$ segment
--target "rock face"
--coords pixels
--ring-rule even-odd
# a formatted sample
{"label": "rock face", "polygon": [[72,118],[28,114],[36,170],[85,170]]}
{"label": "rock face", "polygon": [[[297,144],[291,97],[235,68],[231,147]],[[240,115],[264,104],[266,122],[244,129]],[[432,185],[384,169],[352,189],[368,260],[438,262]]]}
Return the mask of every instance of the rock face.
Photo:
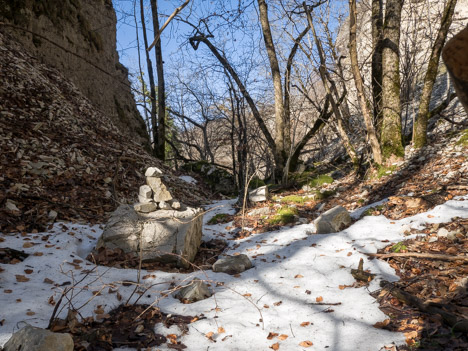
{"label": "rock face", "polygon": [[162,210],[146,213],[137,212],[132,206],[122,205],[112,214],[98,242],[96,248],[122,249],[125,253],[134,253],[139,256],[141,250],[143,262],[157,261],[174,264],[180,267],[189,267],[189,262],[193,261],[201,242],[203,217],[200,209],[188,208],[184,211]]}
{"label": "rock face", "polygon": [[120,63],[116,47],[116,28],[117,18],[111,0],[24,0],[2,2],[0,9],[0,21],[17,27],[2,26],[31,53],[44,63],[55,67],[66,77],[71,80],[88,99],[103,112],[109,116],[122,133],[129,136],[141,145],[149,146],[149,141],[144,122],[137,109],[131,92],[127,69]]}
{"label": "rock face", "polygon": [[21,350],[36,351],[73,351],[74,345],[71,335],[67,333],[54,333],[48,330],[34,327],[28,325],[14,334],[7,342],[4,346],[3,351],[17,351]]}
{"label": "rock face", "polygon": [[252,267],[252,263],[246,254],[241,254],[236,256],[228,256],[224,258],[219,259],[214,263],[212,268],[214,272],[221,272],[233,275],[234,274],[239,274]]}
{"label": "rock face", "polygon": [[208,287],[204,282],[197,278],[195,278],[190,282],[188,286],[184,287],[175,294],[175,297],[184,302],[190,302],[190,303],[202,300],[212,296],[212,294]]}
{"label": "rock face", "polygon": [[321,214],[314,222],[316,229],[316,234],[325,234],[338,232],[348,227],[352,222],[352,220],[347,210],[341,206],[337,206]]}
{"label": "rock face", "polygon": [[468,26],[448,41],[443,50],[442,56],[452,79],[457,95],[465,110],[468,114],[468,64],[466,58],[468,55]]}
{"label": "rock face", "polygon": [[268,188],[267,186],[263,186],[249,192],[249,200],[252,202],[259,202],[266,201],[268,198]]}

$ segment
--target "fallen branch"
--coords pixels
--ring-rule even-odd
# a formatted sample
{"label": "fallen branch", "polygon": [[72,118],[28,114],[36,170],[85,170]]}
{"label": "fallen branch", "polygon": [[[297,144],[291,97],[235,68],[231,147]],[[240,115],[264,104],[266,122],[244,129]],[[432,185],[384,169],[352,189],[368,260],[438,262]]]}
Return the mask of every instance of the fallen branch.
{"label": "fallen branch", "polygon": [[341,302],[333,303],[332,303],[316,302],[314,303],[307,303],[310,305],[328,305],[332,306],[341,305]]}
{"label": "fallen branch", "polygon": [[382,254],[364,253],[367,255],[371,257],[385,258],[400,257],[412,257],[432,259],[448,261],[458,261],[456,260],[468,261],[468,257],[464,256],[457,256],[441,254],[421,253],[417,253],[410,252],[406,253],[392,253]]}
{"label": "fallen branch", "polygon": [[396,287],[392,284],[385,281],[381,281],[382,290],[390,294],[400,301],[408,305],[415,307],[421,311],[430,314],[437,314],[441,316],[445,322],[453,328],[453,330],[468,333],[468,319],[460,319],[455,315],[429,303],[425,303],[417,297],[410,294]]}
{"label": "fallen branch", "polygon": [[361,281],[367,283],[374,279],[375,275],[371,273],[364,271],[363,266],[363,259],[361,258],[359,262],[358,269],[351,269],[351,273],[354,278],[358,281]]}

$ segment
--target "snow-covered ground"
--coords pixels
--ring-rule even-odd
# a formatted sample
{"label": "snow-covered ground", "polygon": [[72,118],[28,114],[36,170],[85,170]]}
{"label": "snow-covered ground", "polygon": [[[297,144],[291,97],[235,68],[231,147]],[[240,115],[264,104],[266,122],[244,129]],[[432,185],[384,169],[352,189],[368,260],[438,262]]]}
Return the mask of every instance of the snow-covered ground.
{"label": "snow-covered ground", "polygon": [[[410,226],[416,228],[425,223],[443,223],[454,217],[468,217],[468,197],[449,201],[427,212],[397,221],[388,220],[383,216],[365,217],[344,231],[326,235],[313,235],[314,224],[285,227],[278,231],[255,234],[246,239],[229,241],[230,247],[228,254],[243,253],[251,257],[254,267],[237,277],[209,271],[189,275],[155,271],[142,273],[144,286],[153,285],[138,302],[158,305],[163,312],[195,316],[202,314],[207,318],[190,324],[188,333],[184,335],[175,325],[168,329],[157,325],[157,332],[164,334],[178,334],[178,340],[188,346],[188,350],[267,350],[277,342],[280,350],[378,350],[391,343],[403,344],[405,335],[374,328],[372,324],[387,319],[368,292],[378,289],[380,279],[397,280],[394,272],[384,261],[368,260],[362,252],[372,253],[390,243],[404,240],[404,229]],[[121,281],[137,281],[137,270],[96,267],[85,259],[102,231],[102,227],[57,222],[47,233],[30,234],[0,235],[4,239],[0,246],[22,250],[31,255],[21,263],[0,265],[0,345],[4,344],[14,332],[26,324],[46,328],[56,302],[65,288],[75,285],[71,302],[83,317],[105,313],[120,304],[119,293],[124,303],[134,290],[134,286],[122,286]],[[191,304],[183,304],[173,297],[161,297],[173,281],[183,284],[196,276],[207,281],[215,293],[211,298]],[[205,216],[204,239],[220,238],[231,239],[230,233],[225,230],[226,224],[209,226],[205,222],[215,214],[232,211],[233,200],[217,202]],[[343,287],[355,283],[349,269],[356,268],[360,257],[364,258],[364,267],[379,275],[367,288]],[[165,350],[169,349],[165,344],[156,349]],[[270,332],[279,336],[267,339]],[[309,347],[303,341],[310,341],[313,345]],[[99,290],[101,295],[92,297]],[[136,299],[135,294],[129,303]]]}

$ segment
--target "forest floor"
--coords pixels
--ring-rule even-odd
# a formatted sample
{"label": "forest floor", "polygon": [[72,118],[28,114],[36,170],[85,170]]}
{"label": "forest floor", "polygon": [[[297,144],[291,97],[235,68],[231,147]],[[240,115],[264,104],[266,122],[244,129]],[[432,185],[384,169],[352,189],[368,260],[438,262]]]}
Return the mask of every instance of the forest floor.
{"label": "forest floor", "polygon": [[[351,174],[321,187],[322,191],[335,191],[328,199],[308,201],[307,192],[300,190],[275,194],[273,200],[256,205],[265,214],[259,215],[248,211],[234,215],[234,200],[217,201],[210,205],[204,218],[203,240],[205,244],[197,263],[201,269],[181,270],[145,265],[141,271],[115,261],[116,267],[96,265],[86,259],[104,226],[57,222],[43,232],[0,233],[0,284],[2,308],[0,314],[0,346],[25,323],[46,328],[52,316],[60,317],[64,321],[53,323],[53,330],[73,332],[76,350],[125,350],[152,347],[156,350],[184,349],[191,350],[427,350],[466,350],[468,345],[466,329],[468,302],[467,293],[468,227],[467,150],[453,142],[438,148],[434,146],[404,163],[385,176],[364,182],[356,182]],[[339,204],[347,208],[355,222],[348,228],[336,234],[315,235],[313,221],[322,211]],[[223,249],[220,238],[229,244],[223,255],[247,254],[254,267],[235,276],[212,272],[209,267]],[[173,294],[196,277],[204,280],[214,293],[213,297],[191,304],[183,304]],[[351,273],[362,257],[365,269],[376,277],[368,282],[357,282]],[[280,207],[296,209],[292,223],[270,222]],[[220,224],[213,217],[232,221]]]}

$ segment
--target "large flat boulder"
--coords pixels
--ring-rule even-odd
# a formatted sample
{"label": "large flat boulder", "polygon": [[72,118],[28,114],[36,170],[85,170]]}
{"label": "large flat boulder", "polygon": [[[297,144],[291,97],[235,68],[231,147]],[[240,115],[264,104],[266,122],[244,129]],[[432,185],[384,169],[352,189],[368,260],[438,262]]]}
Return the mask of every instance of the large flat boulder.
{"label": "large flat boulder", "polygon": [[121,204],[112,215],[98,241],[96,248],[121,249],[126,253],[133,253],[139,257],[140,253],[144,262],[157,261],[167,263],[172,263],[179,267],[188,267],[189,263],[193,261],[201,243],[203,215],[201,209],[188,208],[182,211],[168,210],[160,210],[148,213],[139,213],[131,206]]}
{"label": "large flat boulder", "polygon": [[316,234],[325,234],[338,232],[350,226],[352,222],[349,212],[344,208],[340,206],[337,206],[321,214],[314,222],[316,229]]}
{"label": "large flat boulder", "polygon": [[260,187],[250,191],[249,194],[249,200],[252,202],[260,202],[267,201],[269,195],[267,186],[264,186]]}
{"label": "large flat boulder", "polygon": [[4,346],[3,351],[17,351],[21,350],[36,351],[73,351],[74,347],[74,343],[71,335],[67,333],[55,333],[48,330],[28,325],[15,333],[13,335]]}
{"label": "large flat boulder", "polygon": [[228,256],[219,259],[214,263],[212,268],[213,272],[220,272],[230,274],[232,275],[241,273],[251,268],[252,264],[248,256],[244,254],[242,254],[235,256]]}

